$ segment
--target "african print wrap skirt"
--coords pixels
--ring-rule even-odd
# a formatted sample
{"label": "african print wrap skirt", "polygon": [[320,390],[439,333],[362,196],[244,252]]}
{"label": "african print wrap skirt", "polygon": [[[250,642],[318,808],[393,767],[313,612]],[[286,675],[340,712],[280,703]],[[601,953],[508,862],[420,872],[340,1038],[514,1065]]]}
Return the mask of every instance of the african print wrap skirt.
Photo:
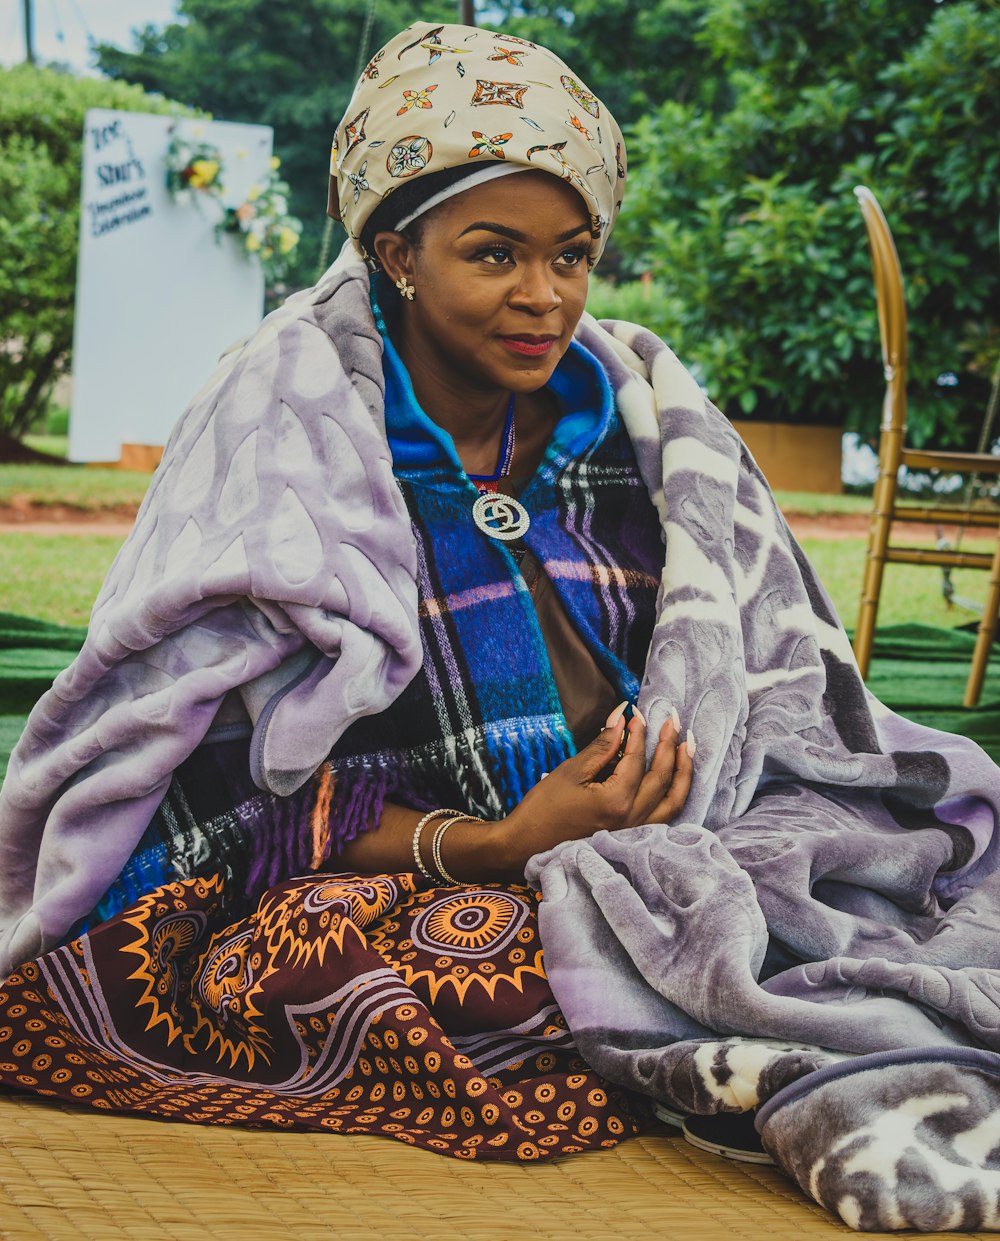
{"label": "african print wrap skirt", "polygon": [[270,889],[234,922],[232,895],[221,877],[187,879],[159,886],[92,931],[24,966],[0,985],[0,1085],[102,1108],[186,1121],[375,1134],[465,1159],[532,1160],[614,1145],[647,1125],[649,1103],[600,1079],[578,1056],[546,980],[533,891],[521,886],[429,888],[411,874],[370,878],[334,875],[290,879]]}

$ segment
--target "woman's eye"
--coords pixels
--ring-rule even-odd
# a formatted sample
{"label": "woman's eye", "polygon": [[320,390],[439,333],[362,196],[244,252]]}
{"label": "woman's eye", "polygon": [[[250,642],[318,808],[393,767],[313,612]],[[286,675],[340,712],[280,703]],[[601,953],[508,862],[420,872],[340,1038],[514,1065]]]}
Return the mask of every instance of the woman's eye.
{"label": "woman's eye", "polygon": [[576,248],[562,252],[559,260],[562,266],[576,267],[580,266],[587,260],[588,256],[587,251],[583,248]]}
{"label": "woman's eye", "polygon": [[477,257],[485,261],[495,265],[501,265],[512,262],[512,255],[509,249],[501,247],[490,247],[479,252]]}

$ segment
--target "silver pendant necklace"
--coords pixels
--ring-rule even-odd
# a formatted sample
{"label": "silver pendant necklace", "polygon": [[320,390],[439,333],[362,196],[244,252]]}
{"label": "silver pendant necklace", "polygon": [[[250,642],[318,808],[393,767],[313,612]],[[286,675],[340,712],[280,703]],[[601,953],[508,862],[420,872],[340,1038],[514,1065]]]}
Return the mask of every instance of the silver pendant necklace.
{"label": "silver pendant necklace", "polygon": [[522,504],[515,498],[502,493],[482,493],[473,505],[472,514],[474,522],[479,529],[490,537],[502,541],[512,541],[523,537],[530,525],[530,516]]}

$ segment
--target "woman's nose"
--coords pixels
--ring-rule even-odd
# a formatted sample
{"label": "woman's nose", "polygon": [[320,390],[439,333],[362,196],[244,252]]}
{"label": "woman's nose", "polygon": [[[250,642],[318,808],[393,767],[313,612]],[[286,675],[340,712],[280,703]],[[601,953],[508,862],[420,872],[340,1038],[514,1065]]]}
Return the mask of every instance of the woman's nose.
{"label": "woman's nose", "polygon": [[520,278],[509,299],[510,306],[527,310],[534,314],[545,314],[561,305],[562,299],[557,290],[554,276],[547,263],[532,264],[528,263],[520,268]]}

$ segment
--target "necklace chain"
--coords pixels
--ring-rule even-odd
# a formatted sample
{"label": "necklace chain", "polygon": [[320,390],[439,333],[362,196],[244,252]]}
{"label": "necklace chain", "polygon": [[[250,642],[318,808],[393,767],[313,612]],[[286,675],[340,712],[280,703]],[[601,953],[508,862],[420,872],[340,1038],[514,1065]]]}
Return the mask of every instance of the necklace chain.
{"label": "necklace chain", "polygon": [[506,543],[520,540],[530,527],[530,516],[522,504],[516,499],[499,491],[499,482],[509,474],[515,446],[514,411],[514,397],[512,393],[508,406],[499,465],[492,475],[468,475],[480,494],[472,509],[473,522],[480,530],[492,538]]}
{"label": "necklace chain", "polygon": [[481,496],[496,493],[501,479],[509,475],[515,449],[516,439],[514,414],[515,398],[512,392],[508,404],[502,438],[503,447],[500,454],[499,463],[492,475],[482,475],[468,474],[469,479],[475,484]]}

